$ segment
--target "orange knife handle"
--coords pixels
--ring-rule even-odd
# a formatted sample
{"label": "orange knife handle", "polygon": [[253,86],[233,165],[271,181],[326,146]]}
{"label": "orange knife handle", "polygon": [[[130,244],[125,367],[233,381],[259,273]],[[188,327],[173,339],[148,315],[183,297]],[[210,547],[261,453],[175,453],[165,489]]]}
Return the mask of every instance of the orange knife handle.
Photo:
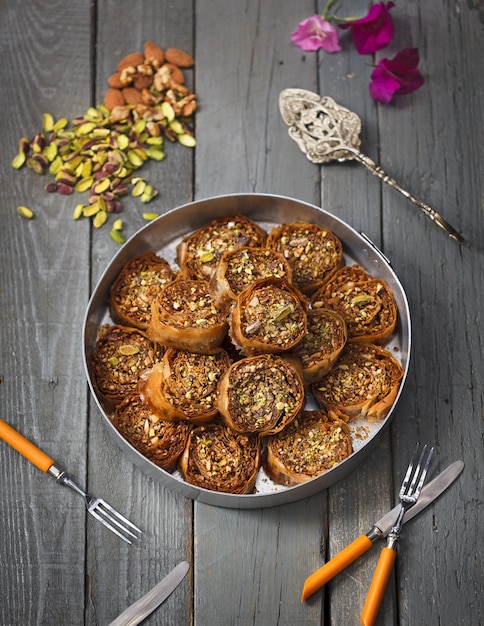
{"label": "orange knife handle", "polygon": [[324,565],[307,578],[304,584],[302,595],[302,601],[304,601],[311,595],[371,547],[372,543],[371,539],[366,535],[361,535]]}
{"label": "orange knife handle", "polygon": [[52,459],[5,422],[0,419],[0,438],[2,439],[26,458],[42,471],[48,472],[49,468],[54,464],[54,460]]}
{"label": "orange knife handle", "polygon": [[382,550],[372,581],[361,616],[361,624],[364,626],[373,626],[376,620],[379,610],[396,556],[397,552],[392,548],[385,547]]}

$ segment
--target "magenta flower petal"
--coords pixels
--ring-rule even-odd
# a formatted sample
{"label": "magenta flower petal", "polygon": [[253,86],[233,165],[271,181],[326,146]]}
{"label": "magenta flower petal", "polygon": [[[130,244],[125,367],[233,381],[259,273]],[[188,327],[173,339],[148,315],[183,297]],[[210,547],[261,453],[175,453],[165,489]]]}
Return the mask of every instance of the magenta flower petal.
{"label": "magenta flower petal", "polygon": [[417,68],[419,61],[419,53],[417,48],[407,48],[402,50],[392,59],[385,58],[380,61],[371,76],[370,93],[373,99],[386,103],[390,102],[395,94],[403,94],[410,93],[416,90],[424,84],[424,79]]}
{"label": "magenta flower petal", "polygon": [[377,66],[371,75],[371,81],[369,87],[371,97],[375,100],[386,104],[390,103],[400,86],[399,81],[390,74]]}
{"label": "magenta flower petal", "polygon": [[319,15],[315,15],[302,21],[296,30],[291,33],[291,41],[305,51],[315,51],[321,48],[328,52],[337,52],[341,50],[339,43],[338,33],[335,27],[325,20]]}
{"label": "magenta flower petal", "polygon": [[340,25],[340,29],[347,29],[351,28],[354,43],[359,54],[371,54],[387,46],[392,40],[394,33],[394,26],[389,11],[394,6],[394,2],[381,2],[371,6],[367,15],[360,19],[350,21]]}

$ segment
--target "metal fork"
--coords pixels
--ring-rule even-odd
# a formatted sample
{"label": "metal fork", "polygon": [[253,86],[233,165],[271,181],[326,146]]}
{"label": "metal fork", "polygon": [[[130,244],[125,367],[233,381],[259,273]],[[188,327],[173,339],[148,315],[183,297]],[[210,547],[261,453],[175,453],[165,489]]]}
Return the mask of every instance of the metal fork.
{"label": "metal fork", "polygon": [[142,531],[102,499],[93,497],[83,491],[65,471],[55,464],[54,460],[10,426],[0,419],[0,437],[41,470],[53,476],[56,481],[62,485],[67,486],[83,497],[88,512],[110,530],[131,545],[131,539],[137,539]]}
{"label": "metal fork", "polygon": [[371,626],[375,623],[397,552],[396,548],[399,540],[405,511],[416,503],[419,497],[429,468],[434,448],[426,445],[419,452],[420,446],[418,443],[406,472],[399,493],[400,509],[396,520],[387,538],[386,547],[382,550],[372,581],[361,616],[361,625],[366,626]]}

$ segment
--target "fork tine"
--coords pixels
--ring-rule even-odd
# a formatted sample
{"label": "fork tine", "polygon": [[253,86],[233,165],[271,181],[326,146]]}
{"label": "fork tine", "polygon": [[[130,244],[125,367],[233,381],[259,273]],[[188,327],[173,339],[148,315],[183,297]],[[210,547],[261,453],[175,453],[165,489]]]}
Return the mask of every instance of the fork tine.
{"label": "fork tine", "polygon": [[[420,479],[414,492],[416,497],[418,498],[423,487],[424,482],[429,468],[433,453],[434,449],[432,446],[429,450],[425,464],[421,473]],[[427,448],[425,444],[419,463],[420,466]]]}
{"label": "fork tine", "polygon": [[[103,500],[99,500],[100,505],[104,506],[110,513],[123,523],[123,525],[128,526],[139,533],[142,533],[141,529],[140,529],[128,519],[122,515],[115,509],[113,507]],[[116,520],[112,520],[116,522],[117,524]]]}
{"label": "fork tine", "polygon": [[130,544],[132,543],[129,537],[136,539],[139,537],[125,526],[129,526],[140,533],[143,532],[103,500],[97,499],[88,509],[91,514],[99,521],[110,530],[125,541]]}

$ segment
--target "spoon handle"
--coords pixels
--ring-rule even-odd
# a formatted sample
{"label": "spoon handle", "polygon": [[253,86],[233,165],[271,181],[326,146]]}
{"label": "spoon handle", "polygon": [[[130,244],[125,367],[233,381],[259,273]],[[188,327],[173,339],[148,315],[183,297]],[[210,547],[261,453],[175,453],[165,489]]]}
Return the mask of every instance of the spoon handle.
{"label": "spoon handle", "polygon": [[378,165],[369,157],[358,151],[351,151],[353,156],[358,162],[362,164],[373,174],[399,192],[416,206],[431,220],[444,230],[448,235],[459,243],[463,243],[464,239],[460,233],[456,230],[438,213],[426,203],[416,198],[403,188]]}

